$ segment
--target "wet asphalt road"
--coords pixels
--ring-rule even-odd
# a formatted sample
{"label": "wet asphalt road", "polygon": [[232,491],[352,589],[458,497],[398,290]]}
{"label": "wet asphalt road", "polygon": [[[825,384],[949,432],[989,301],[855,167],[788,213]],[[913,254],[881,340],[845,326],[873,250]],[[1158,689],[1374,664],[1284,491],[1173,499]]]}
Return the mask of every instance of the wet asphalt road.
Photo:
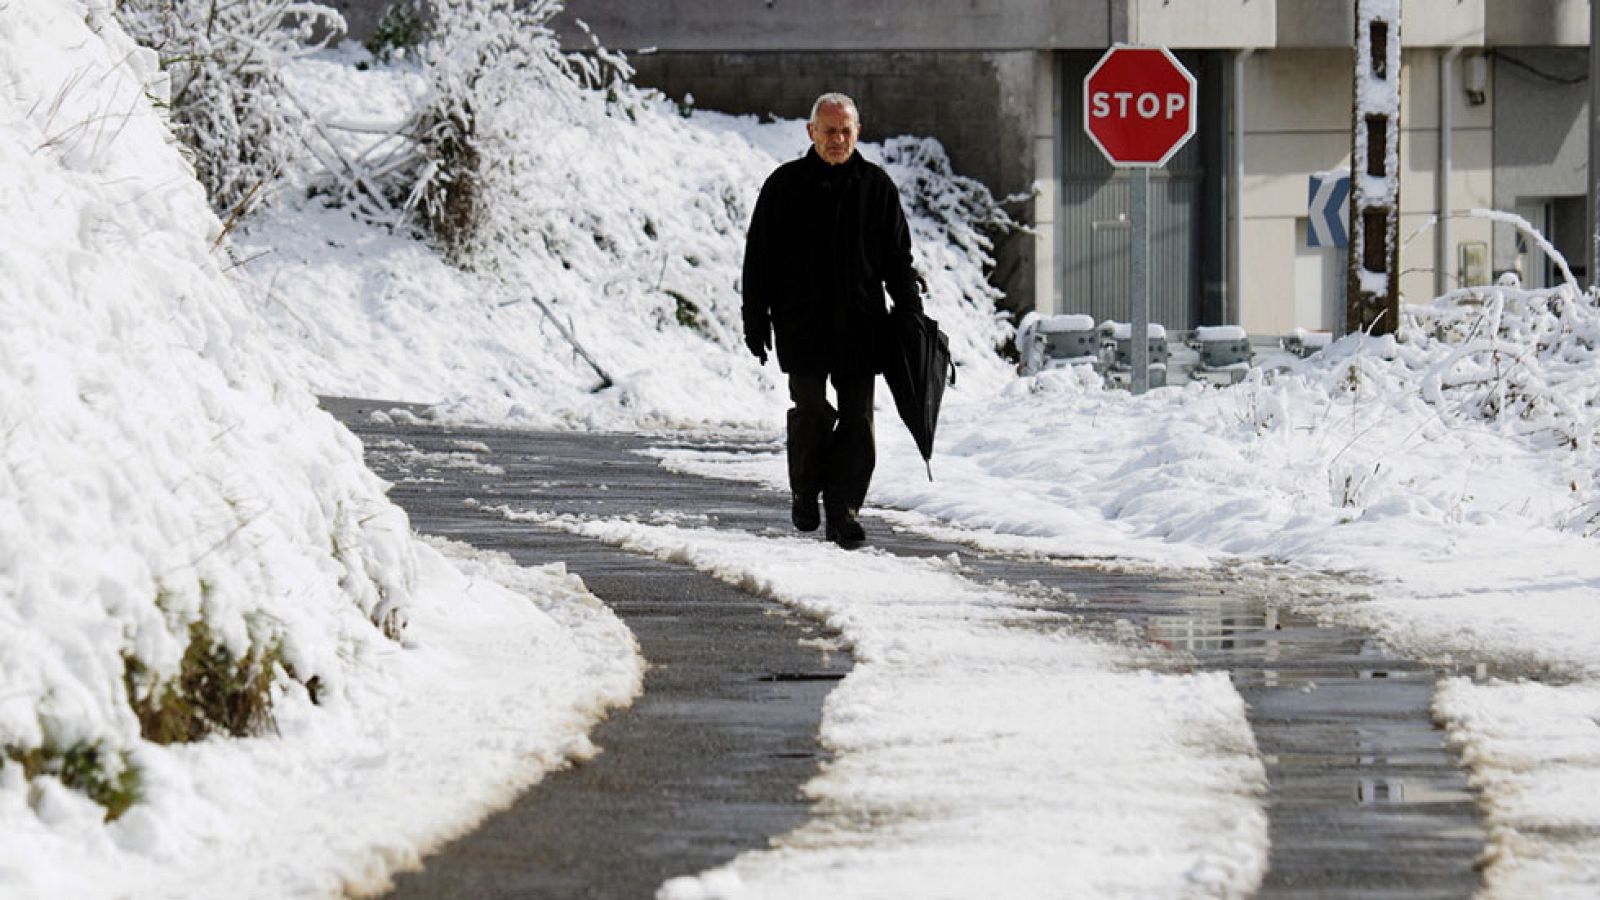
{"label": "wet asphalt road", "polygon": [[[427,858],[424,871],[399,878],[395,898],[644,898],[665,879],[709,868],[796,826],[807,812],[799,789],[824,758],[816,740],[822,698],[850,663],[816,626],[695,571],[622,552],[576,536],[510,522],[482,508],[500,504],[592,516],[674,514],[701,517],[708,526],[787,535],[787,497],[745,486],[667,473],[637,450],[685,439],[461,429],[374,422],[368,412],[391,405],[327,401],[366,443],[370,465],[396,485],[391,493],[420,530],[507,552],[526,565],[563,560],[632,627],[651,666],[642,698],[601,725],[592,737],[605,751],[590,763],[552,776],[476,831]],[[1178,665],[1227,669],[1249,705],[1251,724],[1267,764],[1272,848],[1262,898],[1468,898],[1479,884],[1473,863],[1485,840],[1472,797],[1429,712],[1436,672],[1390,655],[1369,637],[1295,617],[1276,593],[1290,583],[1226,572],[1172,577],[1111,572],[1073,561],[1013,559],[894,530],[867,516],[871,544],[901,555],[960,555],[975,577],[1016,585],[1035,583],[1070,599],[1060,627],[1093,628],[1131,622],[1151,641],[1172,648]]]}

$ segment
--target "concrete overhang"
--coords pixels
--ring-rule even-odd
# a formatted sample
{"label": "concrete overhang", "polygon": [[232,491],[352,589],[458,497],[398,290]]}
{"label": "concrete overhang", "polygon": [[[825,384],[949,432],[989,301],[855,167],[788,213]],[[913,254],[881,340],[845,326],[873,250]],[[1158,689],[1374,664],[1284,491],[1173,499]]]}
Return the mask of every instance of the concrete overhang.
{"label": "concrete overhang", "polygon": [[1492,46],[1588,46],[1590,35],[1590,9],[1588,0],[1485,0],[1487,7],[1486,24],[1488,44]]}
{"label": "concrete overhang", "polygon": [[[1355,0],[652,0],[568,0],[552,23],[567,49],[588,49],[592,40],[575,23],[585,21],[604,46],[625,50],[740,52],[785,51],[982,51],[1101,49],[1122,41],[1187,49],[1322,48],[1352,46]],[[1402,0],[1402,42],[1405,47],[1587,46],[1589,37],[1588,0]]]}
{"label": "concrete overhang", "polygon": [[[1401,38],[1403,47],[1480,47],[1491,41],[1487,26],[1488,8],[1499,5],[1524,7],[1522,0],[1402,0]],[[1355,0],[1277,0],[1277,43],[1279,47],[1300,48],[1350,47],[1353,41]],[[1588,4],[1579,0],[1586,14]]]}
{"label": "concrete overhang", "polygon": [[1277,41],[1277,2],[1273,0],[1184,0],[1178,3],[1167,0],[1134,0],[1129,32],[1131,42],[1181,49],[1232,49],[1273,47]]}
{"label": "concrete overhang", "polygon": [[862,51],[1071,49],[1102,48],[1127,39],[1127,0],[816,0],[569,0],[565,9],[552,23],[567,49],[590,47],[589,38],[573,25],[577,19],[586,23],[604,46],[624,50],[748,52],[777,51]]}

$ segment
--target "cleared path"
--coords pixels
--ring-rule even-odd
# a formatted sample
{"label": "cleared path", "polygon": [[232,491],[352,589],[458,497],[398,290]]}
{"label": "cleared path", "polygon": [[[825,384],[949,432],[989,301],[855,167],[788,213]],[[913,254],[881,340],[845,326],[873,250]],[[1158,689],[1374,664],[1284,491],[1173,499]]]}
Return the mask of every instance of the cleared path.
{"label": "cleared path", "polygon": [[[671,442],[635,436],[516,432],[373,423],[368,403],[328,401],[365,441],[373,468],[396,484],[391,496],[409,511],[418,530],[506,551],[527,564],[564,560],[633,627],[652,666],[643,698],[595,732],[603,755],[585,766],[555,775],[484,827],[426,860],[427,871],[400,881],[397,897],[649,897],[661,880],[712,866],[793,827],[806,813],[798,788],[817,768],[816,730],[821,699],[849,662],[838,653],[815,651],[816,627],[693,571],[626,554],[574,536],[514,524],[479,507],[501,504],[593,516],[683,516],[714,527],[788,535],[786,497],[737,484],[673,475],[634,451]],[[892,529],[867,517],[872,545],[901,555],[959,554],[977,576],[1016,585],[1036,582],[1061,612],[1060,627],[1108,627],[1121,619],[1199,667],[1227,669],[1250,705],[1250,720],[1267,763],[1272,851],[1262,897],[1469,897],[1479,884],[1473,861],[1485,842],[1472,797],[1428,713],[1437,672],[1391,656],[1367,636],[1299,619],[1281,609],[1267,581],[1222,573],[1183,581],[1107,572],[1065,562],[1010,559]]]}

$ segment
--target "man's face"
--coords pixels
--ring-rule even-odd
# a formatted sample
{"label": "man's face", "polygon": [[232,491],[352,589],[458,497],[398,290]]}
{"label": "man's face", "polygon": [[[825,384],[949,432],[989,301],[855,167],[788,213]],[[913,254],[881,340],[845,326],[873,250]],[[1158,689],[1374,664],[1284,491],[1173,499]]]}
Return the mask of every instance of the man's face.
{"label": "man's face", "polygon": [[846,162],[854,151],[859,131],[859,124],[849,108],[841,105],[825,104],[819,108],[813,121],[807,123],[807,131],[820,157],[829,164],[837,165]]}

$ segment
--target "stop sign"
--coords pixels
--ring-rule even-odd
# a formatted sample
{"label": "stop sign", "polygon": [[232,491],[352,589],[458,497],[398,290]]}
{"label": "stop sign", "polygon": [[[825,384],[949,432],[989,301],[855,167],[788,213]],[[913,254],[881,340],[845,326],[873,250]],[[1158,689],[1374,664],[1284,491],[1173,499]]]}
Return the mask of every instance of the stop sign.
{"label": "stop sign", "polygon": [[1162,167],[1196,131],[1196,80],[1165,47],[1117,46],[1109,50],[1096,64],[1084,81],[1084,125],[1088,134],[1112,165]]}

